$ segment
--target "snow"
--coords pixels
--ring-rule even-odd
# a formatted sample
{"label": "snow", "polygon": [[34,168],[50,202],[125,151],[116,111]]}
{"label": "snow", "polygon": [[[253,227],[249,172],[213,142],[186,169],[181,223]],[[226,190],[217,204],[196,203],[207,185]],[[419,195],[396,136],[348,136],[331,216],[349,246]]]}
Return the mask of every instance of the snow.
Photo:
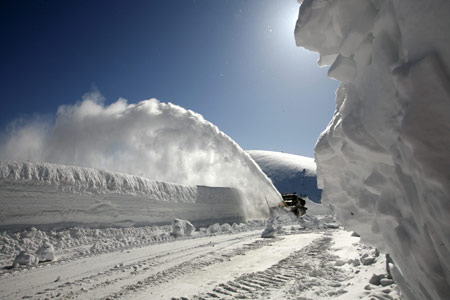
{"label": "snow", "polygon": [[[201,225],[205,223],[211,224],[211,220],[222,221],[238,221],[248,218],[244,206],[250,201],[255,201],[255,210],[258,211],[258,202],[253,197],[243,200],[243,192],[233,188],[223,187],[185,186],[163,182],[152,181],[145,178],[101,170],[44,163],[0,161],[0,204],[2,208],[0,220],[0,228],[16,230],[33,226],[41,228],[64,228],[81,225],[94,227],[143,225],[169,223],[175,218],[187,219]],[[262,208],[268,209],[264,199]]]}
{"label": "snow", "polygon": [[276,217],[274,218],[270,218],[267,223],[266,227],[262,233],[261,236],[263,238],[271,238],[275,237],[276,234],[282,232],[282,225],[280,225]]}
{"label": "snow", "polygon": [[40,262],[50,261],[54,260],[54,246],[47,242],[44,242],[42,246],[36,251],[36,255],[38,256]]}
{"label": "snow", "polygon": [[12,265],[14,266],[23,265],[36,265],[39,263],[39,259],[37,255],[25,251],[21,251],[16,257],[14,260]]}
{"label": "snow", "polygon": [[172,234],[178,237],[183,236],[188,236],[192,235],[195,230],[195,227],[190,221],[186,220],[175,219],[172,223]]}
{"label": "snow", "polygon": [[329,76],[342,82],[336,93],[336,111],[326,130],[322,133],[315,147],[319,188],[323,188],[322,203],[334,205],[337,219],[346,229],[358,232],[364,242],[390,253],[396,265],[393,275],[406,299],[448,299],[450,284],[450,198],[450,138],[450,37],[447,32],[450,27],[450,2],[445,0],[339,0],[303,0],[295,30],[296,44],[320,53],[319,66],[330,65]]}
{"label": "snow", "polygon": [[[65,182],[61,182],[60,188],[64,189],[63,185],[69,183],[69,189],[77,190],[102,189],[125,190],[132,193],[144,193],[153,188],[140,187],[138,177],[160,182],[174,183],[175,185],[155,185],[163,189],[167,187],[176,189],[176,185],[191,186],[223,187],[237,189],[241,195],[240,208],[247,218],[258,218],[269,215],[267,203],[277,205],[281,200],[280,195],[267,177],[249,156],[229,137],[197,113],[170,103],[162,103],[155,99],[145,100],[135,104],[128,104],[124,98],[105,106],[101,95],[97,91],[85,95],[79,103],[59,107],[54,122],[45,122],[41,119],[17,120],[10,124],[0,140],[0,159],[2,163],[2,183],[6,175],[18,179],[32,180],[37,176],[45,181],[50,181],[59,176],[57,170],[62,171]],[[128,182],[116,181],[115,174],[111,180],[103,176],[120,173],[120,180],[130,179],[131,188],[127,186]],[[80,167],[79,169],[60,167],[54,168],[44,163]],[[91,180],[96,184],[100,181],[108,185],[85,187]],[[105,204],[113,211],[117,201],[111,200],[111,204]],[[208,193],[208,189],[201,189],[202,193]],[[109,170],[96,172],[90,169]],[[162,194],[180,195],[180,193],[166,193]],[[35,167],[30,163],[36,163],[40,167]],[[84,172],[81,167],[89,169]],[[15,171],[9,168],[20,168]],[[11,166],[12,161],[18,162]],[[31,164],[21,164],[25,161]]]}
{"label": "snow", "polygon": [[258,150],[247,151],[264,172],[271,180],[280,193],[291,193],[296,192],[299,194],[305,195],[311,200],[315,202],[320,202],[321,196],[321,190],[317,188],[316,169],[316,165],[313,158],[306,157],[287,153]]}
{"label": "snow", "polygon": [[[225,224],[214,225],[217,229],[245,227],[245,230],[237,231],[216,232],[205,235],[206,229],[196,231],[190,236],[175,236],[170,234],[173,226],[93,229],[89,228],[73,228],[57,232],[35,229],[13,234],[2,233],[3,241],[30,239],[31,244],[37,244],[44,239],[52,240],[53,245],[64,245],[55,247],[55,261],[36,264],[27,259],[25,265],[7,268],[14,261],[10,258],[0,260],[0,299],[46,298],[71,299],[189,299],[213,298],[235,299],[244,297],[254,299],[320,299],[331,297],[342,299],[399,299],[395,283],[382,287],[381,280],[386,278],[384,257],[372,248],[363,245],[349,232],[337,229],[324,229],[323,225],[328,219],[316,218],[318,227],[307,230],[295,220],[285,215],[277,217],[277,224],[282,227],[274,238],[259,238],[267,222],[261,221],[249,221],[241,226]],[[367,256],[375,257],[374,263],[367,266],[354,266],[353,262]],[[380,285],[372,285],[368,282],[374,274],[380,277]],[[26,255],[32,257],[31,248]]]}

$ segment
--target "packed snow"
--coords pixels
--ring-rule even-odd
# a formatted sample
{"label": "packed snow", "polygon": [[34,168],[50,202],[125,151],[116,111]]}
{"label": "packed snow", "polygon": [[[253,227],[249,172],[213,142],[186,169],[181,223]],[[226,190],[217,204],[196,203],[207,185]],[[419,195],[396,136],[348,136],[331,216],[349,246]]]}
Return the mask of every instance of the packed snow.
{"label": "packed snow", "polygon": [[280,193],[291,193],[295,192],[300,195],[304,196],[317,203],[320,203],[321,195],[321,190],[317,188],[316,165],[313,158],[279,152],[256,150],[251,150],[247,151],[264,172],[271,180]]}
{"label": "packed snow", "polygon": [[[0,160],[42,162],[104,170],[146,178],[152,180],[192,186],[224,187],[237,189],[242,195],[242,209],[247,217],[261,217],[268,214],[267,202],[272,205],[277,205],[281,200],[280,195],[267,177],[250,157],[234,141],[199,114],[170,103],[162,103],[155,99],[146,100],[135,104],[128,104],[125,99],[120,99],[109,105],[105,105],[101,96],[97,91],[84,95],[83,100],[73,105],[60,106],[54,122],[45,122],[41,119],[17,120],[10,125],[0,141]],[[82,182],[88,182],[92,179],[83,177],[91,175],[91,171],[77,171]],[[25,170],[20,163],[16,166]],[[98,176],[107,175],[111,173],[102,173]],[[17,173],[14,169],[7,172]]]}
{"label": "packed snow", "polygon": [[330,66],[328,75],[342,82],[336,93],[336,111],[326,130],[322,133],[315,147],[319,188],[323,188],[322,203],[334,205],[337,218],[347,229],[357,231],[364,241],[390,254],[396,265],[392,274],[407,299],[448,299],[450,294],[450,138],[450,2],[446,0],[303,0],[295,30],[296,44],[320,53],[319,66]]}
{"label": "packed snow", "polygon": [[[41,230],[34,228],[13,233],[2,232],[1,239],[4,246],[0,251],[0,298],[5,299],[234,299],[240,298],[263,299],[321,299],[325,298],[348,299],[399,299],[399,293],[387,270],[385,257],[375,249],[360,244],[358,237],[337,227],[326,226],[334,220],[329,216],[318,216],[308,215],[298,218],[287,210],[279,208],[270,220],[255,220],[237,224],[219,223],[196,229],[187,220],[175,219],[172,225],[122,228],[87,228],[79,227],[61,230]],[[269,228],[274,229],[271,235],[265,235]]]}

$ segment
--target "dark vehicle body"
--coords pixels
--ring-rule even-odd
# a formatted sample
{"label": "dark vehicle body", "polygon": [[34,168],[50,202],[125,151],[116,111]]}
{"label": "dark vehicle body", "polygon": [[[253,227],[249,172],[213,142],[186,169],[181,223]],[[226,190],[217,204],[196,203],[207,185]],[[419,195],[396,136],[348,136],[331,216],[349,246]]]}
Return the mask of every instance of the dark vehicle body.
{"label": "dark vehicle body", "polygon": [[307,208],[305,207],[306,201],[300,197],[295,193],[289,194],[290,193],[286,194],[282,194],[283,201],[280,206],[285,207],[291,207],[291,211],[298,217],[303,215],[307,213],[306,212]]}

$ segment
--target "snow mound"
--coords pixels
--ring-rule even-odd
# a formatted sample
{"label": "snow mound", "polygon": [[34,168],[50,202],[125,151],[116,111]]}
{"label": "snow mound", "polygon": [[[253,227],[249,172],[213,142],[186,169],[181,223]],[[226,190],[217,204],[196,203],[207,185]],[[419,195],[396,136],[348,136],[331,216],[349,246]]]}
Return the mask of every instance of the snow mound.
{"label": "snow mound", "polygon": [[336,93],[336,111],[326,130],[322,133],[315,147],[319,188],[323,188],[322,203],[335,205],[336,217],[347,229],[359,232],[363,241],[391,254],[396,266],[392,274],[407,299],[447,299],[450,294],[450,179],[449,173],[450,167],[450,34],[450,2],[446,0],[339,0],[304,0],[301,6],[295,32],[297,45],[320,53],[319,65],[330,65],[329,76],[342,82]]}
{"label": "snow mound", "polygon": [[[280,195],[267,177],[250,157],[229,137],[199,114],[170,103],[162,103],[155,99],[145,100],[135,104],[128,104],[125,99],[120,99],[109,105],[105,105],[103,98],[97,91],[84,95],[83,100],[74,105],[60,106],[56,115],[55,122],[44,123],[42,119],[14,121],[2,135],[0,143],[0,160],[41,162],[109,170],[115,173],[128,174],[161,182],[170,182],[179,185],[194,185],[229,187],[237,189],[243,194],[241,208],[248,218],[258,218],[268,216],[268,209],[266,201],[275,205],[281,200]],[[73,176],[75,181],[70,183],[76,189],[96,189],[98,180],[92,177],[94,172],[70,169],[68,177]],[[115,178],[108,180],[109,172],[99,174],[101,181],[108,181],[99,188],[117,190],[116,184],[128,191],[145,193],[148,189],[132,182],[134,178],[122,183],[123,175],[117,183]],[[42,173],[36,172],[51,181],[60,174],[56,173]],[[28,177],[25,164],[19,176],[23,179]],[[15,172],[7,169],[7,173]]]}
{"label": "snow mound", "polygon": [[289,193],[296,192],[299,194],[305,195],[314,202],[320,202],[321,196],[321,190],[317,188],[316,165],[313,158],[279,152],[256,150],[251,150],[247,151],[264,172],[271,180],[280,193]]}

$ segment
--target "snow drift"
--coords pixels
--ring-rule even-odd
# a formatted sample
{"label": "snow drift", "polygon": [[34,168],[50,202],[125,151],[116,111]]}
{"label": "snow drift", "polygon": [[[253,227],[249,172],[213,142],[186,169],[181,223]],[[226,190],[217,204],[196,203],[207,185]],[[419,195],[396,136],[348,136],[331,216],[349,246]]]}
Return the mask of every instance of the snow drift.
{"label": "snow drift", "polygon": [[[267,201],[275,206],[280,200],[279,194],[265,175],[250,157],[232,140],[215,126],[198,114],[169,103],[162,103],[155,99],[147,100],[134,104],[127,104],[126,100],[121,99],[109,105],[104,105],[101,96],[97,91],[84,96],[82,101],[74,105],[63,106],[58,109],[55,122],[44,122],[40,119],[32,120],[19,120],[12,123],[4,134],[0,146],[0,160],[44,162],[108,170],[158,181],[170,182],[181,185],[228,187],[238,189],[241,194],[242,208],[246,217],[260,217],[268,214]],[[74,174],[77,187],[83,189],[84,179],[79,181]],[[83,176],[84,172],[78,169],[77,174]],[[99,172],[100,176],[110,174]]]}
{"label": "snow drift", "polygon": [[342,82],[336,94],[336,113],[318,141],[315,148],[319,186],[323,188],[322,203],[332,203],[336,208],[337,219],[349,229],[359,232],[364,240],[391,254],[397,266],[394,276],[404,295],[409,299],[447,299],[450,294],[450,81],[450,2],[446,0],[304,0],[301,6],[295,32],[297,44],[320,54],[319,65],[330,65],[329,76]]}
{"label": "snow drift", "polygon": [[247,151],[264,172],[271,180],[280,193],[289,193],[296,192],[299,194],[305,195],[311,200],[320,204],[321,194],[321,190],[317,188],[316,165],[313,158],[279,152],[255,150],[250,151]]}

